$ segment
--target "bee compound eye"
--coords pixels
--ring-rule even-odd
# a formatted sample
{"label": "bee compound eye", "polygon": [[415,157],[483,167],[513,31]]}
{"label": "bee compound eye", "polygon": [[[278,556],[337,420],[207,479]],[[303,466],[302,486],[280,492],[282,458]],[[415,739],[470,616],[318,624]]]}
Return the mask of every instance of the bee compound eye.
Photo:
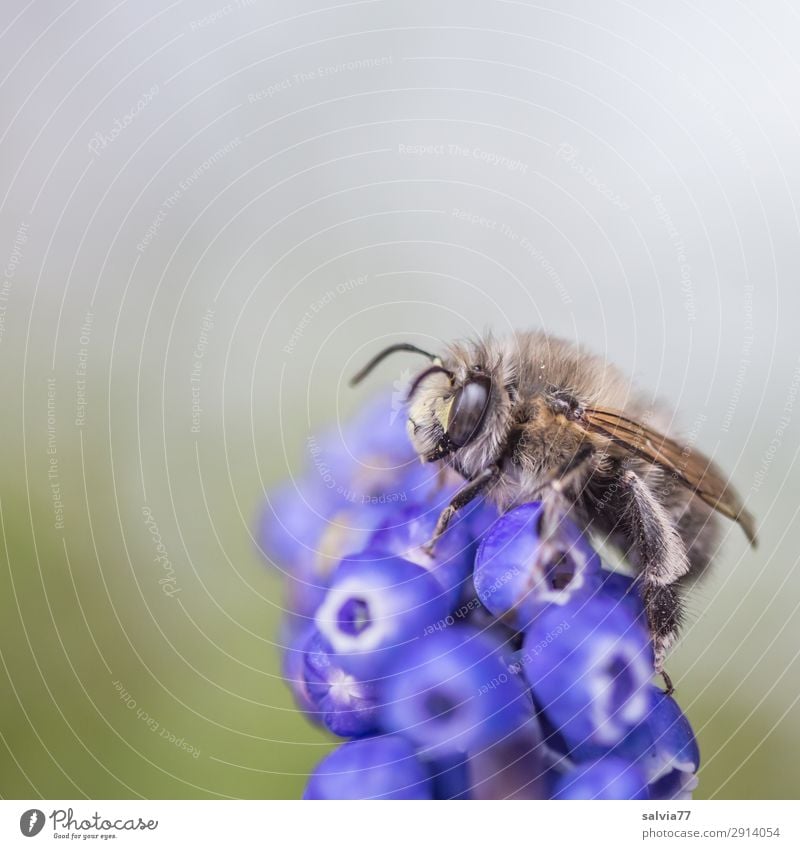
{"label": "bee compound eye", "polygon": [[451,442],[458,447],[465,445],[475,437],[481,428],[488,408],[490,396],[490,381],[483,377],[477,377],[469,380],[458,389],[454,398],[447,424],[446,433]]}

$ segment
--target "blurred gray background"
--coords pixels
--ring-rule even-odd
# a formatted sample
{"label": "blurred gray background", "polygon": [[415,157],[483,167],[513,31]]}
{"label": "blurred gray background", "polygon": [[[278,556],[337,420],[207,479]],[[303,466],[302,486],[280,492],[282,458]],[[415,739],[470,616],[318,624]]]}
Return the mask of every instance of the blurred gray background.
{"label": "blurred gray background", "polygon": [[[704,755],[700,797],[797,797],[800,781],[797,542],[800,349],[798,102],[800,14],[790,3],[456,2],[278,2],[231,0],[54,3],[5,1],[0,19],[0,345],[3,415],[0,421],[0,648],[0,792],[4,796],[298,796],[306,773],[332,742],[297,716],[279,677],[275,632],[282,603],[278,578],[260,563],[250,534],[264,491],[307,463],[305,435],[351,412],[370,390],[348,391],[345,378],[381,344],[402,339],[426,345],[490,329],[541,327],[581,342],[618,363],[656,396],[678,407],[681,424],[731,475],[760,521],[761,546],[754,553],[731,524],[718,568],[691,601],[691,621],[670,663],[681,703],[697,729]],[[371,382],[389,385],[407,365],[398,361]]]}

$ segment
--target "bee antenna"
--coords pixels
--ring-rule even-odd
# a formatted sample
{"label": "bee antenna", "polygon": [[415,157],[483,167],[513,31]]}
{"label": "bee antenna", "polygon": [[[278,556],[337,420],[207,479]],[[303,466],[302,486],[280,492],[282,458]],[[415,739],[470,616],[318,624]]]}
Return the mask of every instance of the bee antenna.
{"label": "bee antenna", "polygon": [[446,374],[452,382],[454,378],[454,374],[452,372],[440,365],[433,365],[418,375],[413,382],[406,398],[406,403],[410,402],[417,389],[426,378],[432,374],[439,372]]}
{"label": "bee antenna", "polygon": [[358,372],[349,381],[349,386],[354,386],[361,382],[370,372],[388,356],[393,353],[402,351],[420,354],[426,357],[432,361],[436,359],[435,355],[425,351],[409,343],[399,343],[388,346],[376,355]]}

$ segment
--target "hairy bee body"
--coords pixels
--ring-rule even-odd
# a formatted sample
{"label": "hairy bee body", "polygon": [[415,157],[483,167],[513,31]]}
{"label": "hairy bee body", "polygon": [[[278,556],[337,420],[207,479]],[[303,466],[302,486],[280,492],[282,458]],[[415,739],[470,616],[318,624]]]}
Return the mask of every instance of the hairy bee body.
{"label": "hairy bee body", "polygon": [[[693,446],[669,436],[673,418],[667,409],[648,402],[614,366],[568,342],[538,331],[516,333],[498,341],[489,336],[474,341],[451,343],[437,356],[407,344],[392,346],[376,356],[353,380],[360,380],[389,353],[402,350],[424,354],[434,363],[416,377],[409,394],[408,435],[422,460],[447,464],[465,479],[465,486],[441,514],[432,545],[458,510],[481,492],[504,510],[532,500],[543,500],[549,526],[557,527],[559,517],[567,514],[584,529],[619,547],[640,574],[640,585],[655,649],[656,669],[663,673],[664,655],[675,638],[682,618],[682,586],[707,569],[719,542],[718,513],[738,521],[755,545],[755,523],[719,469]],[[544,544],[541,557],[550,556]]]}
{"label": "hairy bee body", "polygon": [[[585,530],[600,534],[623,550],[636,566],[637,551],[623,518],[626,508],[619,477],[629,470],[638,475],[655,495],[684,543],[692,577],[705,571],[718,546],[720,526],[714,511],[668,472],[595,435],[585,433],[572,426],[570,409],[602,407],[620,410],[633,420],[645,422],[668,436],[672,430],[672,416],[665,407],[653,405],[631,386],[631,382],[614,366],[568,342],[539,332],[522,332],[497,341],[488,338],[471,343],[448,344],[440,360],[463,381],[476,364],[493,377],[493,389],[498,393],[492,398],[482,432],[471,443],[442,459],[468,481],[492,464],[498,465],[499,476],[486,488],[486,495],[503,511],[536,498],[549,475],[569,462],[588,439],[597,450],[587,465],[571,509],[572,516]],[[409,412],[410,436],[422,457],[430,453],[441,436],[435,411],[441,403],[442,380],[431,378],[421,388]],[[427,430],[413,427],[418,420],[430,422]]]}

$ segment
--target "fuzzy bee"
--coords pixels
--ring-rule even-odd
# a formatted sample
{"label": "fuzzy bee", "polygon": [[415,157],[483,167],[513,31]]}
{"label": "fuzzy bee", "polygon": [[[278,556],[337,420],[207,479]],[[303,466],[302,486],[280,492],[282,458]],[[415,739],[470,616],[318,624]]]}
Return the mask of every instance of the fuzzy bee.
{"label": "fuzzy bee", "polygon": [[465,479],[465,483],[441,514],[429,545],[430,551],[457,511],[482,492],[502,510],[537,499],[545,504],[540,557],[558,557],[558,521],[567,514],[583,531],[598,534],[621,550],[637,571],[655,653],[655,665],[670,693],[673,687],[663,667],[666,653],[675,640],[682,617],[682,595],[687,584],[705,571],[717,548],[719,537],[718,513],[739,523],[753,546],[757,543],[754,520],[720,470],[696,449],[666,436],[672,416],[647,404],[615,367],[570,343],[541,332],[521,332],[500,340],[489,338],[449,344],[440,356],[408,344],[391,345],[373,358],[350,382],[355,385],[389,354],[402,350],[426,356],[432,363],[414,378],[408,396],[408,431],[415,449],[423,461],[445,463]]}

